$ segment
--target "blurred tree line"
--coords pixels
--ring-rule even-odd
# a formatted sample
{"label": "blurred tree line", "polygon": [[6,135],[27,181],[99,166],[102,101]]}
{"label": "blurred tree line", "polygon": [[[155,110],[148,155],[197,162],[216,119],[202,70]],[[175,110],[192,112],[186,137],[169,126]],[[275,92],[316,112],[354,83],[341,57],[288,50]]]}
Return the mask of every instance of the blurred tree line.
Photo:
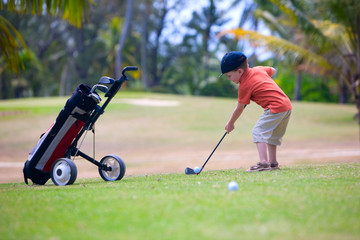
{"label": "blurred tree line", "polygon": [[[188,0],[104,0],[82,1],[1,0],[0,20],[0,41],[4,40],[6,35],[1,29],[8,21],[15,29],[7,33],[17,39],[15,45],[17,60],[13,69],[8,63],[6,48],[1,48],[0,59],[0,99],[37,96],[69,95],[79,83],[94,84],[103,75],[118,78],[122,67],[129,65],[140,66],[139,74],[131,74],[132,78],[127,87],[134,90],[163,92],[181,94],[233,97],[237,95],[236,87],[223,77],[219,79],[221,57],[228,51],[243,51],[248,55],[251,65],[272,65],[278,70],[275,80],[293,100],[336,102],[352,102],[358,100],[359,78],[359,48],[351,47],[351,35],[346,34],[351,23],[338,19],[348,17],[352,19],[360,26],[358,1],[352,0],[331,0],[331,7],[326,0],[271,0],[229,0],[227,7],[222,0],[208,0],[204,7],[196,10],[191,7],[195,2]],[[234,20],[235,15],[239,16],[238,29],[246,32],[223,32],[226,28],[226,24]],[[352,48],[351,53],[331,51],[339,41],[341,49]],[[270,57],[263,61],[259,60],[264,50],[264,45],[271,52]],[[271,36],[260,36],[258,32],[265,28],[271,32]],[[78,15],[75,20],[69,19],[69,8]],[[331,34],[337,35],[331,41],[326,41],[326,37]],[[346,61],[352,63],[347,67],[338,61]],[[334,11],[341,7],[344,10],[336,15]],[[346,11],[354,11],[355,14],[346,15]],[[16,32],[21,34],[24,44]],[[328,23],[327,27],[322,25],[324,21]],[[338,69],[331,68],[338,63]],[[351,80],[345,78],[350,73]],[[313,51],[307,54],[304,50]],[[325,35],[325,31],[333,31]]]}

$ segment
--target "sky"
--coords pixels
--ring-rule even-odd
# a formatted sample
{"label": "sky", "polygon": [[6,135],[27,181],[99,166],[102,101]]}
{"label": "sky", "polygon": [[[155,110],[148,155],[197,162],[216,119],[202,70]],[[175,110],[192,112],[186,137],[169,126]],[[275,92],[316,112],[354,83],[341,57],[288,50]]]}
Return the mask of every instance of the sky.
{"label": "sky", "polygon": [[[193,11],[201,12],[202,8],[209,5],[209,0],[197,0],[195,5],[193,0],[188,0],[185,9],[180,11],[181,12],[175,11],[169,12],[168,19],[170,21],[174,21],[175,28],[179,32],[176,34],[174,34],[174,29],[169,27],[164,30],[162,35],[164,39],[165,38],[171,39],[172,42],[176,44],[182,40],[182,36],[186,33],[187,29],[186,30],[185,26],[191,19]],[[242,12],[246,4],[250,4],[254,1],[250,0],[242,0],[237,6],[232,8],[227,14],[226,17],[230,19],[230,20],[220,28],[215,28],[211,29],[215,32],[218,32],[224,30],[233,29],[238,27]],[[222,10],[230,9],[229,8],[233,0],[222,0],[220,5],[220,1],[216,1],[216,7]],[[264,52],[264,49],[257,49],[257,52],[261,60],[269,57],[269,52]],[[252,54],[254,50],[248,43],[245,43],[244,53],[248,55]],[[264,34],[269,34],[269,32],[263,24],[259,29]],[[221,51],[216,55],[220,59],[226,53]],[[244,25],[244,29],[249,29],[249,26]]]}
{"label": "sky", "polygon": [[[195,5],[194,1],[188,0],[185,9],[179,12],[175,11],[169,12],[168,20],[173,20],[176,28],[184,35],[186,31],[185,25],[191,20],[193,11],[201,12],[202,8],[203,8],[209,5],[209,0],[197,0]],[[232,19],[222,27],[225,29],[229,29],[236,28],[238,24],[241,17],[239,13],[241,13],[244,6],[244,2],[251,2],[251,0],[243,0],[238,6],[228,13],[228,17]],[[222,0],[221,4],[217,3],[216,7],[222,10],[228,9],[233,0]],[[174,29],[168,29],[164,34],[164,37],[171,33]]]}

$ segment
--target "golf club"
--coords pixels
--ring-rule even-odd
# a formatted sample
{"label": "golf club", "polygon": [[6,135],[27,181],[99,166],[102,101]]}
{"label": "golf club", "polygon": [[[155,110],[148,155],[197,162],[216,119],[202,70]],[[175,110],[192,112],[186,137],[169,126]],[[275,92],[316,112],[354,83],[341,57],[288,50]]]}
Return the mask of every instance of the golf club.
{"label": "golf club", "polygon": [[198,174],[196,175],[200,174],[203,169],[213,154],[224,138],[226,136],[227,132],[226,131],[216,146],[207,159],[201,168],[199,172],[200,173],[195,173],[194,169],[190,168],[186,168],[185,170],[185,174],[189,175],[194,174]]}

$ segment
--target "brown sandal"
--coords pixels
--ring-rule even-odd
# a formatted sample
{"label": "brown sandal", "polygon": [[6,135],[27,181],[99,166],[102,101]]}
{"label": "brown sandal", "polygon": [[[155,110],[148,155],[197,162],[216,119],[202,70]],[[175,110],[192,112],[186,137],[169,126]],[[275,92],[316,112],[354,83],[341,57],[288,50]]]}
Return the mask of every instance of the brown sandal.
{"label": "brown sandal", "polygon": [[271,163],[270,166],[271,170],[280,170],[278,163]]}
{"label": "brown sandal", "polygon": [[245,171],[248,172],[253,172],[264,171],[271,170],[270,164],[268,163],[264,163],[258,162],[257,165],[252,166],[247,170]]}

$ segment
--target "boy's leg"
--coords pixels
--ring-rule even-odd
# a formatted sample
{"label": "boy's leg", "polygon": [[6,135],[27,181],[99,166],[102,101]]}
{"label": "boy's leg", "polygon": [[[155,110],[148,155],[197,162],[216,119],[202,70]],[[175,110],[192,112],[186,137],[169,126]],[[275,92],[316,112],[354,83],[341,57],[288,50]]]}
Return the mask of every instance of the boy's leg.
{"label": "boy's leg", "polygon": [[262,142],[257,142],[256,144],[258,151],[261,164],[262,163],[266,163],[270,162],[268,160],[267,149],[267,145],[269,144]]}
{"label": "boy's leg", "polygon": [[256,142],[257,147],[260,159],[260,162],[256,164],[258,165],[251,166],[248,170],[247,168],[247,172],[251,172],[264,171],[271,170],[270,165],[268,160],[267,151],[267,143],[261,142]]}
{"label": "boy's leg", "polygon": [[[264,143],[259,142],[257,143],[256,143],[259,155],[260,161],[262,163],[277,163],[277,158],[276,154],[277,146],[275,145]],[[268,155],[269,153],[269,157],[268,159]]]}
{"label": "boy's leg", "polygon": [[277,163],[277,158],[276,153],[277,147],[276,145],[268,144],[267,144],[269,155],[269,162],[272,163]]}
{"label": "boy's leg", "polygon": [[278,165],[277,159],[276,155],[277,145],[268,144],[267,147],[268,147],[269,157],[269,161],[271,170],[276,170],[280,169]]}
{"label": "boy's leg", "polygon": [[[289,118],[291,114],[291,110],[282,113],[272,114],[268,108],[257,122],[254,128],[252,133],[253,137],[253,142],[257,144],[257,148],[259,153],[260,161],[257,165],[250,167],[249,171],[258,171],[279,169],[277,161],[276,152],[277,145],[280,145],[282,137],[285,133]],[[268,156],[268,152],[269,154],[269,159]]]}

